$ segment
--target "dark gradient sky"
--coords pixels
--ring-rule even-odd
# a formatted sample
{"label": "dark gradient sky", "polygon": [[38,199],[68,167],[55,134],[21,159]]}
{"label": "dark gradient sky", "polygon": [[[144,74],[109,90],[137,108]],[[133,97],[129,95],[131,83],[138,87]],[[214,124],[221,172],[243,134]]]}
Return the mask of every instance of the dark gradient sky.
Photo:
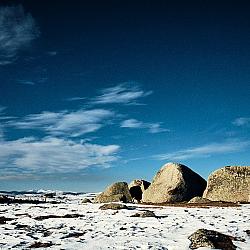
{"label": "dark gradient sky", "polygon": [[36,189],[43,188],[86,191],[98,191],[111,182],[121,180],[129,181],[136,178],[151,180],[157,170],[165,163],[171,161],[184,163],[206,178],[211,171],[225,165],[250,165],[250,155],[250,4],[245,1],[191,1],[37,1],[0,1],[0,164],[1,172],[0,189]]}

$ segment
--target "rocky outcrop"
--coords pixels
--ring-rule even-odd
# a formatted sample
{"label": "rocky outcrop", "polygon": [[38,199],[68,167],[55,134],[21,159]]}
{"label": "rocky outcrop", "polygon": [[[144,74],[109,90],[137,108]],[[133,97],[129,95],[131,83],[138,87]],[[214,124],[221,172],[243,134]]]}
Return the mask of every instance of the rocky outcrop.
{"label": "rocky outcrop", "polygon": [[150,186],[150,182],[148,182],[144,180],[140,180],[136,179],[137,180],[134,180],[130,183],[128,187],[129,187],[129,190],[132,197],[134,199],[138,202],[140,202],[141,201],[143,192]]}
{"label": "rocky outcrop", "polygon": [[108,187],[107,188],[106,190],[97,196],[94,200],[95,203],[99,203],[118,202],[123,202],[127,203],[128,202],[132,202],[132,198],[130,194],[128,186],[126,182],[117,182]]}
{"label": "rocky outcrop", "polygon": [[206,182],[203,178],[193,171],[186,166],[180,164],[174,163],[168,163],[161,168],[158,172],[154,178],[152,183],[147,190],[146,189],[142,196],[142,201],[148,203],[160,203],[175,202],[188,201],[192,198],[196,196],[202,196],[203,193],[206,187]]}
{"label": "rocky outcrop", "polygon": [[206,189],[202,197],[209,199],[213,201],[239,202],[250,202],[250,166],[227,166],[216,171],[211,174],[208,179],[208,184]]}
{"label": "rocky outcrop", "polygon": [[201,247],[205,247],[214,249],[229,250],[236,250],[236,246],[233,244],[232,240],[235,240],[235,238],[231,236],[225,235],[216,231],[212,230],[203,229],[199,229],[194,233],[187,238],[191,241],[190,248],[191,249],[196,249]]}

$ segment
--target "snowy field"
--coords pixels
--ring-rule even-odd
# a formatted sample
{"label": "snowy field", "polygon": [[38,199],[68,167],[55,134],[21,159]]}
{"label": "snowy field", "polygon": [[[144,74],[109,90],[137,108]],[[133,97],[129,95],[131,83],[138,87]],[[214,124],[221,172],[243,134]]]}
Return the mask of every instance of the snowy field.
{"label": "snowy field", "polygon": [[[244,205],[240,207],[199,208],[167,207],[158,207],[126,204],[132,209],[118,210],[99,210],[100,204],[82,204],[81,200],[89,195],[61,195],[53,199],[61,202],[58,204],[52,204],[48,203],[35,205],[33,204],[0,204],[0,217],[5,217],[11,219],[4,224],[0,224],[0,249],[27,249],[36,242],[48,243],[52,246],[43,249],[118,249],[157,249],[180,250],[189,249],[190,242],[187,237],[199,228],[211,229],[240,238],[244,241],[234,241],[234,243],[239,249],[246,250],[250,250],[250,237],[245,231],[250,229],[250,205]],[[130,217],[132,215],[143,210],[151,210],[156,214],[157,218],[151,217],[144,218]],[[53,218],[35,219],[37,216],[53,215],[71,217],[67,215],[72,215],[73,218]]]}

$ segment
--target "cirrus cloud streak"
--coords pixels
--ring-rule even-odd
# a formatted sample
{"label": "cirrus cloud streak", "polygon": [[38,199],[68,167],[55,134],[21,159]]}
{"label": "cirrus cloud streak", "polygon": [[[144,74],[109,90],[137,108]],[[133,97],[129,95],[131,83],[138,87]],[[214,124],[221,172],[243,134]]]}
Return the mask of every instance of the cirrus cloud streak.
{"label": "cirrus cloud streak", "polygon": [[193,158],[198,158],[209,157],[213,155],[220,154],[232,153],[241,151],[245,149],[250,146],[250,141],[231,140],[219,143],[213,143],[207,144],[200,146],[186,149],[174,152],[163,154],[158,154],[153,157],[159,160],[185,160]]}

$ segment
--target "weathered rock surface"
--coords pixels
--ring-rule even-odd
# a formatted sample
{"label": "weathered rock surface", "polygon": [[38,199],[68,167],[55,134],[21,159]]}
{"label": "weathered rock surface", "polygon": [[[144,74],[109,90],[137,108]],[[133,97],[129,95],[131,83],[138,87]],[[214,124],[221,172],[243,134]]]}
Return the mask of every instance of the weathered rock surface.
{"label": "weathered rock surface", "polygon": [[97,196],[94,200],[95,203],[99,203],[118,202],[123,202],[127,203],[128,202],[132,202],[132,198],[130,194],[128,186],[126,182],[117,182],[108,187],[107,188],[106,190]]}
{"label": "weathered rock surface", "polygon": [[211,174],[208,179],[208,184],[206,189],[202,197],[209,199],[213,201],[239,202],[250,202],[250,166],[227,166],[216,171]]}
{"label": "weathered rock surface", "polygon": [[203,178],[193,171],[186,166],[180,164],[174,163],[168,163],[161,168],[158,172],[154,178],[152,183],[147,190],[143,193],[142,198],[142,202],[155,203],[178,202],[184,201],[188,201],[192,198],[196,196],[202,196],[203,193],[206,187],[206,182]]}
{"label": "weathered rock surface", "polygon": [[128,207],[126,205],[117,203],[110,203],[102,205],[99,209],[104,210],[112,209],[113,210],[128,209]]}
{"label": "weathered rock surface", "polygon": [[187,203],[207,203],[212,202],[208,199],[197,196],[195,197],[194,197]]}
{"label": "weathered rock surface", "polygon": [[236,240],[231,236],[225,235],[216,231],[204,229],[199,229],[187,238],[191,241],[190,248],[191,249],[196,249],[202,247],[206,247],[214,249],[229,250],[235,250],[236,246],[233,244],[232,240]]}
{"label": "weathered rock surface", "polygon": [[137,179],[135,180],[134,180],[130,183],[128,187],[129,187],[129,190],[132,197],[134,199],[138,202],[140,202],[141,201],[143,192],[150,186],[150,182],[148,182],[144,180],[141,180]]}
{"label": "weathered rock surface", "polygon": [[86,198],[85,197],[82,201],[82,203],[92,203],[90,199]]}
{"label": "weathered rock surface", "polygon": [[130,216],[133,217],[139,217],[143,218],[150,217],[156,217],[156,216],[153,211],[152,211],[146,210],[148,211],[139,212],[132,215]]}

